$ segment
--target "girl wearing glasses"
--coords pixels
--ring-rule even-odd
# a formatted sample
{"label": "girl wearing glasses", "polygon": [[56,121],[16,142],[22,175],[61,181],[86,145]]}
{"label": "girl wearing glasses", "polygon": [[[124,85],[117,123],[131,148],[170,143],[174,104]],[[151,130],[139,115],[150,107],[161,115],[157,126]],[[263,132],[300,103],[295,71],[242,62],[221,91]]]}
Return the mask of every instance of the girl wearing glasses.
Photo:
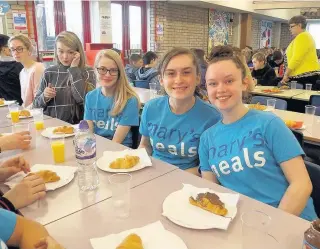
{"label": "girl wearing glasses", "polygon": [[103,50],[98,53],[95,60],[95,70],[99,87],[87,94],[85,104],[85,110],[84,119],[87,120],[92,130],[97,134],[107,138],[115,142],[120,143],[129,147],[132,147],[132,137],[131,126],[139,126],[139,116],[140,102],[137,95],[129,85],[121,59],[117,52],[107,49],[108,50]]}
{"label": "girl wearing glasses", "polygon": [[160,82],[161,86],[165,89],[167,96],[160,97],[147,102],[145,106],[141,117],[140,132],[142,136],[141,142],[139,147],[147,149],[148,153],[154,157],[195,174],[198,174],[199,157],[198,156],[198,147],[201,134],[207,129],[218,122],[221,118],[220,114],[213,106],[203,102],[200,98],[195,96],[196,87],[200,84],[201,77],[200,68],[196,55],[188,49],[182,48],[174,48],[163,57],[159,64]]}
{"label": "girl wearing glasses", "polygon": [[254,110],[248,110],[242,102],[242,93],[248,89],[248,81],[244,65],[229,46],[217,46],[212,50],[206,76],[206,81],[209,99],[220,111],[223,116],[222,120],[202,134],[199,147],[200,167],[202,177],[257,200],[308,220],[316,220],[316,214],[311,197],[312,185],[302,157],[304,153],[293,133],[289,130],[281,119],[271,113]]}
{"label": "girl wearing glasses", "polygon": [[20,73],[21,97],[23,101],[23,106],[27,107],[31,105],[35,97],[40,84],[41,78],[45,69],[43,64],[35,61],[32,57],[33,46],[29,38],[24,35],[17,35],[10,38],[9,43],[9,48],[13,57],[16,61],[21,63],[24,67]]}
{"label": "girl wearing glasses", "polygon": [[87,92],[95,88],[96,82],[93,69],[86,66],[86,59],[81,41],[74,32],[64,31],[57,36],[55,43],[55,57],[57,64],[46,69],[35,98],[32,105],[37,108],[44,108],[44,114],[54,117],[73,124],[79,122],[83,117],[83,105],[85,96]]}

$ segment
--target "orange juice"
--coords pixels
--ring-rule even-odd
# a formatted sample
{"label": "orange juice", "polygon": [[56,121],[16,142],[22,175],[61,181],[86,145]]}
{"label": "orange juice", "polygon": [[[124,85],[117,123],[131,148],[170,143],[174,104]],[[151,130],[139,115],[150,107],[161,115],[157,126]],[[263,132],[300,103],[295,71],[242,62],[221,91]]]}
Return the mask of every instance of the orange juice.
{"label": "orange juice", "polygon": [[11,111],[10,114],[12,122],[13,123],[18,123],[19,121],[19,111]]}
{"label": "orange juice", "polygon": [[38,130],[43,130],[44,128],[44,122],[42,121],[37,121],[36,120],[35,125],[36,130],[40,131]]}
{"label": "orange juice", "polygon": [[56,163],[61,163],[65,161],[65,147],[64,142],[60,141],[53,141],[51,144],[52,151],[55,164]]}

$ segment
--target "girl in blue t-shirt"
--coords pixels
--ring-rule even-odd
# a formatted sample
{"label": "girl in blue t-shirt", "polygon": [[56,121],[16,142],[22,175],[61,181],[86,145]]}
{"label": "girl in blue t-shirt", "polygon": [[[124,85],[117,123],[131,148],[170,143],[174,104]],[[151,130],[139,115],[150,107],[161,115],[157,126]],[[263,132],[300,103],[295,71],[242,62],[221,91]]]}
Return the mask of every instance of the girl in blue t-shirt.
{"label": "girl in blue t-shirt", "polygon": [[139,116],[140,102],[138,96],[131,87],[128,82],[120,56],[115,51],[107,49],[109,50],[103,50],[98,53],[95,60],[95,70],[100,87],[88,93],[85,100],[85,108],[84,119],[88,121],[89,124],[96,134],[100,135],[118,143],[121,143],[129,147],[132,147],[132,139],[131,126],[139,126]]}
{"label": "girl in blue t-shirt", "polygon": [[190,50],[182,48],[175,48],[164,55],[159,65],[160,83],[168,95],[154,99],[145,104],[141,118],[140,131],[142,138],[139,148],[146,148],[149,153],[154,157],[174,165],[182,169],[196,174],[198,173],[197,166],[199,165],[198,150],[199,140],[202,133],[217,122],[221,117],[219,112],[212,106],[204,102],[199,98],[195,96],[195,89],[200,83],[201,76],[199,64],[196,57]]}
{"label": "girl in blue t-shirt", "polygon": [[248,86],[245,68],[241,61],[233,55],[232,48],[225,46],[214,47],[211,56],[212,60],[209,64],[206,76],[206,81],[209,99],[220,111],[223,116],[222,120],[202,134],[199,147],[200,167],[202,177],[245,195],[308,220],[316,219],[316,215],[310,195],[312,191],[312,185],[302,157],[304,153],[301,147],[291,131],[286,126],[283,121],[271,113],[254,110],[248,110],[242,102],[242,95]]}

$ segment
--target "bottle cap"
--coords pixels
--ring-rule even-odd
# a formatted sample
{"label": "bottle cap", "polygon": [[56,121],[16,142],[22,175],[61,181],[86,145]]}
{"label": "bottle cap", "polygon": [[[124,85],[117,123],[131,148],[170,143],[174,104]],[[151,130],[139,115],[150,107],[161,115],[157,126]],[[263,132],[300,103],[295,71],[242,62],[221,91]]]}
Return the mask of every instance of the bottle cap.
{"label": "bottle cap", "polygon": [[79,124],[79,129],[82,130],[88,130],[89,128],[88,122],[85,120],[81,120]]}

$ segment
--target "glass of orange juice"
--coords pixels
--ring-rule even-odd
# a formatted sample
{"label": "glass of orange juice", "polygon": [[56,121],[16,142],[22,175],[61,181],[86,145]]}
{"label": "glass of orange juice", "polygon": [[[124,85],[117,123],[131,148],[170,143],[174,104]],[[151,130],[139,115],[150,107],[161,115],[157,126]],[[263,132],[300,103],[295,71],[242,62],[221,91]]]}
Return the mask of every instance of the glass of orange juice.
{"label": "glass of orange juice", "polygon": [[50,143],[53,157],[54,163],[63,163],[65,160],[65,134],[63,133],[58,133],[60,132],[53,134],[50,138]]}
{"label": "glass of orange juice", "polygon": [[12,121],[12,123],[18,123],[19,121],[19,105],[15,103],[8,105],[9,110],[11,119]]}
{"label": "glass of orange juice", "polygon": [[43,108],[36,108],[31,110],[31,113],[33,117],[35,127],[37,131],[43,130],[45,128],[43,118]]}

